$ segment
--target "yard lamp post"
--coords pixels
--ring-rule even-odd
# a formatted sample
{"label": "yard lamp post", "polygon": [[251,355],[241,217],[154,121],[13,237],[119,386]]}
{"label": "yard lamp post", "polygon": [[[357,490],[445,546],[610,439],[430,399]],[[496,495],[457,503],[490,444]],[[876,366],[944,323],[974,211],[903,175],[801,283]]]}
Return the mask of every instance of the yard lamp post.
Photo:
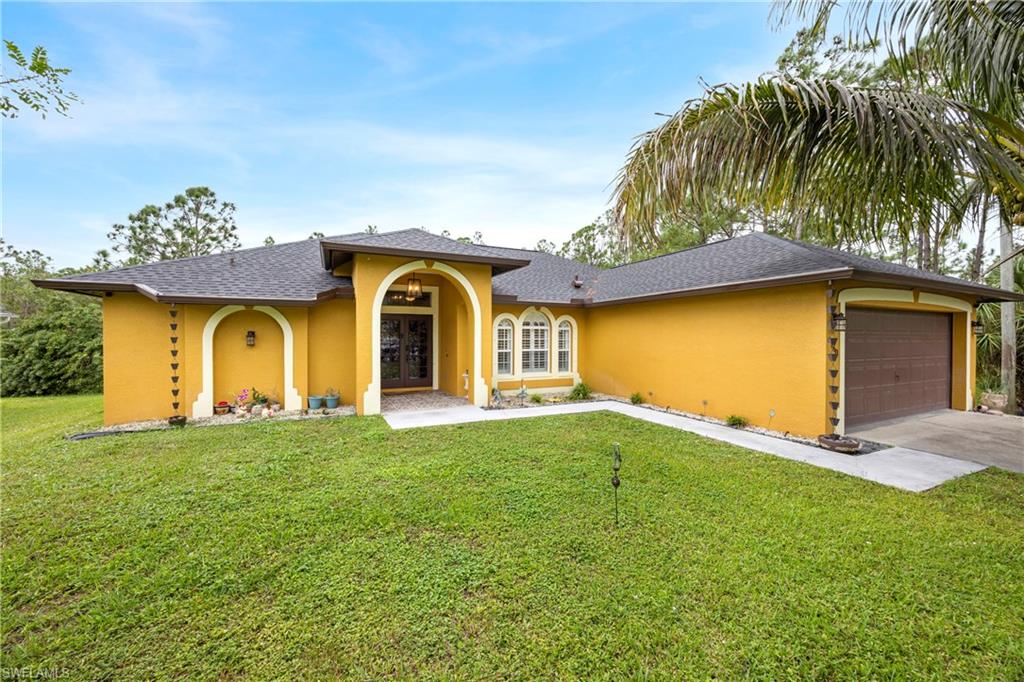
{"label": "yard lamp post", "polygon": [[617,528],[619,524],[619,519],[617,493],[620,483],[618,473],[621,467],[621,455],[619,443],[613,443],[613,458],[612,467],[613,473],[611,481],[614,490],[615,510],[615,521]]}

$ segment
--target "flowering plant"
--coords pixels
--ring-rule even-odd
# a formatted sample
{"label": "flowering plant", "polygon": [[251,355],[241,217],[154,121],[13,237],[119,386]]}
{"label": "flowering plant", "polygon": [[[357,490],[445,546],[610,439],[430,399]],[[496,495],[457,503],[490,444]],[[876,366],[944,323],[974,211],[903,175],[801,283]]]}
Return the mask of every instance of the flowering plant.
{"label": "flowering plant", "polygon": [[236,403],[241,406],[246,404],[249,399],[249,388],[243,388],[241,392],[236,397]]}

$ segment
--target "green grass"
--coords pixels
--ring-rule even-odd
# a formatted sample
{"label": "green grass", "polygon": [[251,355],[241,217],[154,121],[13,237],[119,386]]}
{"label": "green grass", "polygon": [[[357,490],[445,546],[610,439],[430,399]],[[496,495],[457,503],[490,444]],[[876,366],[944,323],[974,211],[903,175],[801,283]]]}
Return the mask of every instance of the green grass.
{"label": "green grass", "polygon": [[[3,400],[2,667],[65,668],[69,678],[256,678],[411,677],[904,678],[1021,679],[1024,665],[1024,477],[1000,471],[983,471],[924,494],[908,493],[604,412],[394,432],[378,417],[190,429],[68,442],[61,435],[95,426],[101,417],[98,397]],[[622,442],[621,526],[614,526],[610,478],[610,443]]]}

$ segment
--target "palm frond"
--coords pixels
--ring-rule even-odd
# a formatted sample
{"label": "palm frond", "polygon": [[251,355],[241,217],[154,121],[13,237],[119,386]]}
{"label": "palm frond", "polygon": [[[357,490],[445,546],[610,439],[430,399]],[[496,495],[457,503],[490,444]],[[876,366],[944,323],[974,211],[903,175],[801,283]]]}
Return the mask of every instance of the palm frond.
{"label": "palm frond", "polygon": [[[983,107],[991,113],[1010,119],[1017,119],[1024,110],[1024,2],[1017,0],[861,0],[844,4],[843,24],[848,35],[875,39],[884,44],[906,74],[923,72],[919,59],[924,53],[931,62],[926,69],[940,76],[958,100]],[[817,28],[824,29],[839,5],[835,0],[777,0],[774,10],[775,19],[781,24],[795,17],[810,22]],[[929,47],[923,52],[914,49],[924,45]]]}
{"label": "palm frond", "polygon": [[816,220],[842,225],[865,238],[881,238],[884,228],[896,225],[906,232],[937,217],[937,210],[950,208],[960,199],[959,185],[965,175],[1002,179],[1024,188],[1021,170],[993,140],[991,130],[964,105],[928,94],[849,87],[837,81],[776,78],[739,86],[723,85],[708,89],[704,97],[688,102],[662,125],[638,138],[616,183],[616,214],[628,239],[651,240],[658,212],[678,208],[684,200],[711,203],[725,196],[738,205],[748,205],[767,212],[783,212],[808,222]]}

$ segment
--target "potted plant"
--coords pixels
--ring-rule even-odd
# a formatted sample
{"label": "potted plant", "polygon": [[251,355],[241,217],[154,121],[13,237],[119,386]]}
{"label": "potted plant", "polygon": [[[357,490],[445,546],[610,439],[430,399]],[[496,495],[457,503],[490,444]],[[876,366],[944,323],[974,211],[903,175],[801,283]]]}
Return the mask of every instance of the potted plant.
{"label": "potted plant", "polygon": [[334,409],[338,407],[340,398],[339,392],[335,389],[330,387],[325,392],[324,400],[328,409]]}
{"label": "potted plant", "polygon": [[317,396],[311,395],[307,397],[309,409],[320,409],[323,401],[323,397],[318,395]]}
{"label": "potted plant", "polygon": [[228,413],[230,409],[230,404],[226,401],[219,401],[214,407],[214,413],[217,415],[223,415]]}

